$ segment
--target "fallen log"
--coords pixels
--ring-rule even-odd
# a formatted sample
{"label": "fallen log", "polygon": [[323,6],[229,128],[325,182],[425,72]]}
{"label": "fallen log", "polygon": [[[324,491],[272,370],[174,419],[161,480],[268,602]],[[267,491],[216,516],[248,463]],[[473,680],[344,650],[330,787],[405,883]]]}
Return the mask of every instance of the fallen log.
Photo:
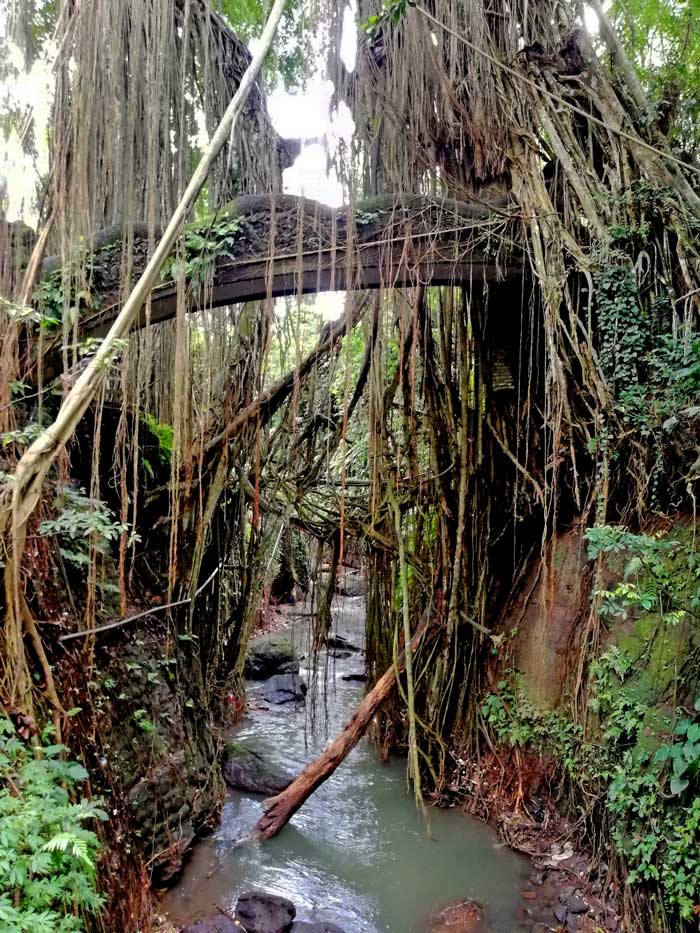
{"label": "fallen log", "polygon": [[[405,648],[400,654],[395,665],[389,668],[357,707],[352,717],[337,737],[318,757],[308,764],[297,778],[281,793],[264,801],[264,813],[256,825],[254,834],[257,839],[268,839],[276,836],[308,798],[338,767],[364,734],[377,711],[392,692],[396,684],[398,674],[405,668],[406,654]],[[410,641],[409,650],[412,656],[423,640],[427,641],[436,635],[438,624],[424,620]]]}

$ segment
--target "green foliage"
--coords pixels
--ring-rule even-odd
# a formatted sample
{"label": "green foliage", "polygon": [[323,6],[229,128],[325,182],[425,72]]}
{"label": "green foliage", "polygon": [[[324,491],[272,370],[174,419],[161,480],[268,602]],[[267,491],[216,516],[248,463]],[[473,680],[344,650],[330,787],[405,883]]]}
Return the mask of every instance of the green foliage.
{"label": "green foliage", "polygon": [[[680,795],[690,786],[692,782],[696,782],[700,773],[700,722],[697,716],[693,719],[686,716],[677,723],[675,730],[676,739],[671,743],[665,743],[656,752],[655,761],[664,763],[669,761],[672,766],[672,776],[670,780],[670,790],[673,795]],[[700,701],[696,701],[696,710],[700,710]]]}
{"label": "green foliage", "polygon": [[700,720],[686,717],[676,725],[675,738],[663,744],[653,756],[637,746],[625,751],[608,790],[608,809],[612,817],[612,837],[618,851],[625,854],[630,869],[626,883],[633,885],[643,882],[658,883],[667,910],[685,920],[690,920],[700,899],[700,781]]}
{"label": "green foliage", "polygon": [[[582,726],[551,710],[543,710],[531,703],[522,687],[520,675],[511,669],[498,684],[498,692],[486,696],[481,707],[484,720],[493,732],[499,743],[514,747],[534,749],[544,756],[556,759],[570,776],[575,777],[579,772],[583,763],[595,755],[594,747],[585,741]],[[596,767],[600,769],[601,763],[597,762]]]}
{"label": "green foliage", "polygon": [[[628,885],[655,885],[669,917],[679,926],[694,917],[700,894],[700,697],[692,709],[658,707],[638,689],[638,664],[614,643],[589,667],[591,679],[589,709],[593,717],[586,731],[560,714],[539,709],[529,702],[517,673],[510,670],[498,685],[498,692],[485,697],[482,708],[483,717],[499,742],[510,746],[531,748],[546,757],[555,759],[571,785],[581,788],[583,800],[604,800],[612,842],[628,866]],[[682,619],[694,619],[700,606],[700,563],[692,537],[674,539],[631,533],[622,528],[605,526],[590,529],[587,534],[589,557],[603,556],[619,563],[622,579],[614,588],[596,593],[602,617],[610,623],[637,614],[654,616],[657,627],[674,629]],[[651,722],[658,726],[650,737]]]}
{"label": "green foliage", "polygon": [[163,280],[176,279],[181,275],[194,284],[203,285],[211,276],[217,259],[222,257],[235,258],[233,249],[242,225],[242,219],[234,215],[224,214],[190,226],[185,231],[183,257],[172,256],[164,264],[161,276]]}
{"label": "green foliage", "polygon": [[594,705],[601,719],[601,741],[590,741],[584,735],[583,728],[557,713],[540,710],[530,704],[519,686],[518,675],[511,671],[498,685],[498,693],[488,695],[481,706],[484,719],[500,743],[513,747],[530,748],[547,757],[555,759],[569,780],[581,787],[588,799],[605,799],[613,840],[618,853],[625,856],[629,869],[627,884],[655,883],[659,888],[668,914],[687,920],[692,918],[700,887],[700,716],[683,718],[676,727],[674,740],[661,746],[654,756],[638,745],[646,708],[629,696],[623,686],[632,664],[614,648],[599,659],[594,670]]}
{"label": "green foliage", "polygon": [[30,422],[22,428],[0,434],[0,443],[3,448],[10,445],[27,446],[31,444],[41,434],[43,429],[41,425],[35,422]]}
{"label": "green foliage", "polygon": [[600,362],[608,384],[616,395],[640,382],[636,363],[645,348],[647,327],[644,315],[638,303],[636,281],[633,268],[628,263],[608,265],[596,274],[594,281],[597,300]]}
{"label": "green foliage", "polygon": [[632,534],[623,528],[612,526],[598,526],[588,530],[586,536],[589,557],[594,558],[601,554],[621,554],[625,558],[623,578],[612,590],[599,590],[597,594],[600,603],[599,610],[604,618],[626,617],[633,611],[655,612],[665,624],[677,626],[688,614],[695,615],[700,609],[700,558],[692,542],[685,543],[656,536]]}
{"label": "green foliage", "polygon": [[[75,794],[88,775],[82,765],[65,757],[67,749],[60,745],[44,744],[39,758],[18,738],[11,720],[3,716],[0,720],[0,882],[0,928],[6,933],[78,933],[85,929],[82,916],[98,914],[104,899],[97,893],[95,862],[100,850],[97,835],[83,825],[97,819],[106,821],[107,815],[96,802],[83,799],[73,803]],[[49,727],[42,738],[47,744],[52,732]]]}
{"label": "green foliage", "polygon": [[149,733],[155,731],[155,725],[152,720],[149,719],[147,711],[144,709],[137,709],[134,713],[134,718],[139,728],[144,732]]}
{"label": "green foliage", "polygon": [[[265,67],[268,76],[274,85],[281,79],[284,87],[291,90],[300,88],[308,76],[308,63],[314,60],[311,25],[308,15],[308,9],[302,0],[289,0],[278,30],[278,41],[275,47],[275,55],[271,56]],[[220,0],[220,10],[240,38],[247,44],[260,35],[269,11],[269,5],[261,0]]]}
{"label": "green foliage", "polygon": [[645,374],[643,383],[620,392],[617,409],[625,422],[633,426],[646,438],[656,434],[671,435],[684,420],[697,418],[700,412],[696,404],[700,395],[700,341],[686,342],[670,335],[664,335],[640,361]]}
{"label": "green foliage", "polygon": [[398,25],[405,15],[407,8],[416,6],[416,0],[385,0],[384,8],[379,15],[371,15],[362,27],[367,34],[371,38],[379,34],[384,26],[390,23],[394,25]]}
{"label": "green foliage", "polygon": [[641,124],[654,124],[667,133],[678,150],[692,155],[698,148],[700,120],[700,99],[696,91],[700,83],[700,33],[697,28],[700,17],[700,0],[614,0],[609,13],[640,76],[649,93],[651,103],[649,112],[637,116]]}
{"label": "green foliage", "polygon": [[619,266],[613,266],[597,275],[600,342],[600,359],[606,380],[612,391],[614,414],[624,430],[615,432],[616,444],[611,443],[612,435],[605,425],[590,450],[609,449],[613,460],[624,458],[630,474],[637,485],[639,501],[663,508],[676,497],[676,491],[686,490],[689,481],[700,477],[696,440],[700,409],[700,342],[683,334],[659,334],[655,332],[667,326],[672,310],[667,299],[658,295],[651,303],[648,311],[643,311],[637,302],[633,273]]}
{"label": "green foliage", "polygon": [[88,497],[84,490],[70,487],[59,487],[51,506],[58,511],[56,518],[43,521],[38,529],[41,535],[57,535],[60,543],[60,553],[67,560],[77,566],[83,566],[89,563],[90,545],[93,541],[98,553],[106,554],[111,542],[116,540],[123,532],[128,530],[128,526],[115,520],[111,511],[105,503]]}
{"label": "green foliage", "polygon": [[158,448],[159,458],[162,464],[166,465],[170,464],[172,458],[173,442],[173,429],[171,425],[166,424],[159,422],[152,414],[144,413],[143,419],[149,430],[155,437],[158,442]]}
{"label": "green foliage", "polygon": [[[65,315],[67,324],[72,326],[78,316],[81,305],[86,305],[94,310],[99,307],[99,300],[87,290],[79,288],[75,290],[71,284],[68,295],[66,293],[66,283],[64,270],[58,268],[39,282],[34,292],[33,298],[35,306],[29,319],[46,330],[53,331],[58,327]],[[86,248],[83,243],[80,256],[76,255],[67,271],[69,273],[74,267],[78,267],[81,261],[85,261]]]}

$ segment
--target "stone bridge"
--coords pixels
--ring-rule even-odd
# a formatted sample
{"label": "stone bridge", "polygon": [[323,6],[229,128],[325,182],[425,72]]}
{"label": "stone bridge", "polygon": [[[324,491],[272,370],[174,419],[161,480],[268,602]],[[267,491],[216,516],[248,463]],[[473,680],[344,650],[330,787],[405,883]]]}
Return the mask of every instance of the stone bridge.
{"label": "stone bridge", "polygon": [[[285,195],[256,195],[239,198],[210,219],[186,229],[184,254],[187,310],[229,305],[239,302],[326,291],[398,287],[425,284],[498,284],[520,281],[524,267],[523,256],[512,232],[517,229],[507,205],[490,205],[411,195],[389,195],[363,201],[351,208],[332,209],[311,200]],[[80,332],[84,338],[104,336],[120,308],[123,238],[119,227],[99,233],[86,260],[90,271],[92,301],[81,310]],[[150,321],[154,324],[175,317],[178,287],[172,275],[178,260],[173,261],[162,283],[151,292]],[[143,269],[149,253],[149,235],[143,224],[134,228],[134,281]],[[43,276],[50,275],[60,265],[57,257],[44,261]],[[145,326],[147,310],[143,308],[137,326]]]}

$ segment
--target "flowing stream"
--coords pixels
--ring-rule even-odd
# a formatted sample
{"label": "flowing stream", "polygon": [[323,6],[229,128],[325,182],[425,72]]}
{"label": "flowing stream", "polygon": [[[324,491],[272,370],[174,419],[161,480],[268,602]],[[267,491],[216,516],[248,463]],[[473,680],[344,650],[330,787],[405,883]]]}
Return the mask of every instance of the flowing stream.
{"label": "flowing stream", "polygon": [[[232,916],[239,894],[255,888],[287,897],[297,905],[297,920],[331,920],[348,933],[423,933],[430,915],[448,903],[472,897],[486,907],[486,930],[501,933],[523,929],[515,918],[522,888],[530,868],[527,862],[503,846],[493,829],[457,810],[430,809],[430,835],[407,787],[405,759],[380,762],[369,740],[362,740],[330,779],[315,792],[278,837],[262,844],[245,840],[262,812],[262,799],[230,790],[218,830],[198,844],[180,882],[163,897],[162,909],[178,923],[217,915],[217,905]],[[363,695],[363,684],[343,680],[343,675],[362,669],[362,655],[326,659],[326,670],[319,671],[305,708],[265,705],[259,697],[259,685],[249,685],[250,713],[233,734],[274,765],[295,774],[335,736]],[[357,645],[364,637],[364,599],[339,597],[334,614],[335,631]],[[286,631],[301,656],[308,656],[309,620],[298,620]],[[312,685],[313,676],[302,661],[301,675]]]}

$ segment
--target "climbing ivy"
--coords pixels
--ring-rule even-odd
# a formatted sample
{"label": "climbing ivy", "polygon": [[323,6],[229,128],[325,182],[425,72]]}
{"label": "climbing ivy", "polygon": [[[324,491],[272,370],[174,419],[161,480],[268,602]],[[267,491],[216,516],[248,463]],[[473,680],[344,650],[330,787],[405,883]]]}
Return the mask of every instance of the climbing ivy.
{"label": "climbing ivy", "polygon": [[181,275],[194,284],[203,285],[211,275],[217,258],[223,257],[234,258],[233,248],[243,220],[238,216],[224,214],[203,222],[194,224],[187,228],[184,238],[184,257],[172,256],[165,262],[161,276],[163,280],[176,279]]}
{"label": "climbing ivy", "polygon": [[627,264],[610,264],[600,270],[594,278],[597,299],[600,363],[608,384],[615,395],[619,397],[620,393],[631,388],[639,383],[638,362],[646,347],[647,337],[646,319],[638,303],[636,280],[633,269]]}

